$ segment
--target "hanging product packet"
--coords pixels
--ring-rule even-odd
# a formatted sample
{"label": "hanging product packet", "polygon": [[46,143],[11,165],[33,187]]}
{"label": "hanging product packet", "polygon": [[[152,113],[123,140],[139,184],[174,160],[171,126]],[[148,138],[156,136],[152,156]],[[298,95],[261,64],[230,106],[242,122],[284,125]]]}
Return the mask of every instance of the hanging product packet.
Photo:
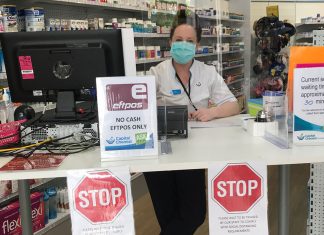
{"label": "hanging product packet", "polygon": [[126,77],[105,77],[96,79],[100,137],[101,161],[113,160],[153,158],[158,156],[157,116],[155,80],[153,76],[144,76],[142,77],[128,76]]}

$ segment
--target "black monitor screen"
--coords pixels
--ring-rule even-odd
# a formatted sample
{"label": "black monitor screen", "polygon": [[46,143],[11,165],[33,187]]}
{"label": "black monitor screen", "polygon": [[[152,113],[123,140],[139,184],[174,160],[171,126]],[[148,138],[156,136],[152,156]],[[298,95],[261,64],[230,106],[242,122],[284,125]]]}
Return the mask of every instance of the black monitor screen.
{"label": "black monitor screen", "polygon": [[95,99],[95,78],[107,76],[125,76],[122,40],[121,30],[98,30],[96,31],[78,31],[14,33],[9,33],[1,34],[1,43],[3,50],[9,88],[11,92],[12,101],[17,102],[39,102],[48,101],[57,102],[57,97],[59,92],[66,91],[73,92],[76,101],[91,100]]}

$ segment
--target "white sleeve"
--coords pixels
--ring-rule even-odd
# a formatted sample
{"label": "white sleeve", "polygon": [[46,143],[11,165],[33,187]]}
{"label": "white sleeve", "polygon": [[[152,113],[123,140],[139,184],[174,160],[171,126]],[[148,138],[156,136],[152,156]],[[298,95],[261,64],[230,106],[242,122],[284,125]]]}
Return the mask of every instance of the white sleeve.
{"label": "white sleeve", "polygon": [[221,75],[217,73],[215,69],[213,68],[211,68],[210,75],[210,96],[211,101],[217,105],[220,105],[226,102],[233,102],[237,101],[237,100],[228,87],[224,81]]}
{"label": "white sleeve", "polygon": [[158,92],[160,88],[160,82],[158,68],[156,66],[152,66],[149,71],[147,75],[151,75],[155,77],[156,88],[156,92]]}

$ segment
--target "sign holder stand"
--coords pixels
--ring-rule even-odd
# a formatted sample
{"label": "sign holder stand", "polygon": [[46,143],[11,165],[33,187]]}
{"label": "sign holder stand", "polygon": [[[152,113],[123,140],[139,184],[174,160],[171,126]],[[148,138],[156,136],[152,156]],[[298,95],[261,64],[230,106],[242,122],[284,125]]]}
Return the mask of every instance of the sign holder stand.
{"label": "sign holder stand", "polygon": [[161,146],[161,153],[162,155],[171,154],[172,152],[172,148],[171,143],[168,139],[167,134],[168,136],[168,131],[167,126],[168,128],[167,121],[167,111],[165,97],[163,97],[164,109],[164,129],[163,127],[164,133],[161,134],[161,142],[160,140]]}

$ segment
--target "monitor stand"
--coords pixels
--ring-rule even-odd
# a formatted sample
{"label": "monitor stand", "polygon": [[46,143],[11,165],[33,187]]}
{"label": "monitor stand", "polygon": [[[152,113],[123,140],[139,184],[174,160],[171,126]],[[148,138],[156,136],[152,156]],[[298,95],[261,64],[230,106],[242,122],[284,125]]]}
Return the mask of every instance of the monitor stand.
{"label": "monitor stand", "polygon": [[76,110],[75,103],[74,92],[72,91],[60,91],[62,92],[58,92],[57,97],[56,111],[55,115],[55,119],[61,120],[65,120],[67,119],[71,120],[72,119],[76,119]]}
{"label": "monitor stand", "polygon": [[92,121],[97,119],[97,113],[92,111],[89,111],[89,113],[83,114],[76,112],[77,108],[76,107],[75,99],[73,91],[62,91],[57,93],[57,102],[55,112],[51,110],[45,112],[45,113],[38,122],[58,123],[71,122],[79,123]]}

